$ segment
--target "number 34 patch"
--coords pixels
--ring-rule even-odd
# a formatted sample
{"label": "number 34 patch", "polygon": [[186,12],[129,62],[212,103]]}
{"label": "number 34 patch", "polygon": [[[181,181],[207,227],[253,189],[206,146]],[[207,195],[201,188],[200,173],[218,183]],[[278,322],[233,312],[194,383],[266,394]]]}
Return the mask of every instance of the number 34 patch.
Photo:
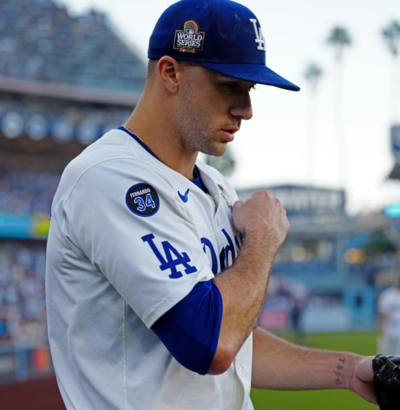
{"label": "number 34 patch", "polygon": [[126,195],[126,202],[128,207],[133,213],[142,217],[148,217],[153,215],[157,213],[159,209],[160,205],[160,201],[158,195],[156,191],[153,187],[148,184],[144,183],[140,183],[131,187],[128,191]]}

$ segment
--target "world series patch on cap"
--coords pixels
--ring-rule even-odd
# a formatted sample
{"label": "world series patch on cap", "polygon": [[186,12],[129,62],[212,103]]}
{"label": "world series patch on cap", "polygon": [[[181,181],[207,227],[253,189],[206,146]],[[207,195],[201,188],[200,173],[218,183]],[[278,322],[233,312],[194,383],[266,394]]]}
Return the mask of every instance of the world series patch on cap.
{"label": "world series patch on cap", "polygon": [[225,75],[241,80],[273,86],[294,91],[300,91],[299,87],[279,75],[266,66],[266,42],[259,21],[252,11],[240,4],[229,0],[181,0],[168,8],[160,17],[154,29],[150,39],[148,54],[149,59],[159,59],[166,55],[179,60],[198,62],[207,68]]}
{"label": "world series patch on cap", "polygon": [[203,51],[203,45],[205,36],[205,32],[200,32],[198,25],[194,20],[190,20],[184,23],[183,30],[178,30],[175,32],[174,49],[177,49],[181,52],[187,52],[196,53],[196,51]]}

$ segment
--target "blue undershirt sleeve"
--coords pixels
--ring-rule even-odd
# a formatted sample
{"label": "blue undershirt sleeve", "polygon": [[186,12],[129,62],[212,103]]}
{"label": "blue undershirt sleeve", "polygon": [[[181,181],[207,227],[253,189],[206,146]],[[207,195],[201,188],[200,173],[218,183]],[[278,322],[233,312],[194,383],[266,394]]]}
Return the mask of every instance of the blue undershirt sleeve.
{"label": "blue undershirt sleeve", "polygon": [[156,321],[151,328],[160,339],[175,359],[183,366],[188,369],[201,375],[207,374],[217,348],[221,325],[223,309],[222,297],[217,286],[210,281],[197,283],[192,291],[183,299]]}

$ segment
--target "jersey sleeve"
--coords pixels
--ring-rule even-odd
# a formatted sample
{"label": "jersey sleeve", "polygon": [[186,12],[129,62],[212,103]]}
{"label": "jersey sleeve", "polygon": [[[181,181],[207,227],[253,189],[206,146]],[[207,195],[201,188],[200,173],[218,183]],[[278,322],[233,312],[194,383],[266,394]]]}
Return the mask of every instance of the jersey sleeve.
{"label": "jersey sleeve", "polygon": [[176,187],[156,168],[140,162],[133,167],[132,160],[109,160],[88,170],[80,177],[64,206],[64,234],[71,243],[83,252],[90,261],[111,283],[145,324],[149,328],[167,311],[191,292],[197,283],[210,280],[214,277],[207,257],[203,250],[195,225],[186,212],[184,202],[179,199]]}
{"label": "jersey sleeve", "polygon": [[152,329],[163,343],[175,359],[183,366],[190,370],[203,375],[207,374],[217,349],[222,319],[223,309],[222,297],[218,288],[212,281],[198,283],[190,293],[173,307],[154,323]]}

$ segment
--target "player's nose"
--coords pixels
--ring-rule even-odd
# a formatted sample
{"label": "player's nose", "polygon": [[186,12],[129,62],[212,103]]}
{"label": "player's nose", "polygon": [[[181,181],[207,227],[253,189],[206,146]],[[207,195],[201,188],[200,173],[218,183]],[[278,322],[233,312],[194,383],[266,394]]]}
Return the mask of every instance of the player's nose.
{"label": "player's nose", "polygon": [[241,94],[235,102],[230,111],[230,114],[234,117],[239,117],[244,120],[248,120],[252,118],[253,114],[251,100],[249,92]]}

